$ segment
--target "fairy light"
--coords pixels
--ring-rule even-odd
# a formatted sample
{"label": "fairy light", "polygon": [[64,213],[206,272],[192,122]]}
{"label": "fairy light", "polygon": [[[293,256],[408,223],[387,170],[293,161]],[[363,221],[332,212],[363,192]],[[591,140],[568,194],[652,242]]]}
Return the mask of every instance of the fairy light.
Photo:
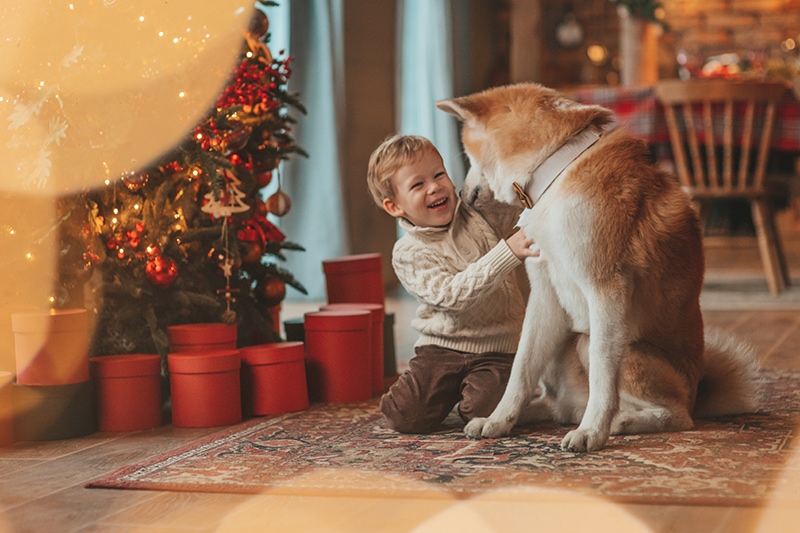
{"label": "fairy light", "polygon": [[26,252],[25,255],[25,259],[31,262],[35,260],[35,255],[31,252]]}
{"label": "fairy light", "polygon": [[186,91],[180,91],[178,94],[179,98],[184,98],[186,93],[184,92]]}

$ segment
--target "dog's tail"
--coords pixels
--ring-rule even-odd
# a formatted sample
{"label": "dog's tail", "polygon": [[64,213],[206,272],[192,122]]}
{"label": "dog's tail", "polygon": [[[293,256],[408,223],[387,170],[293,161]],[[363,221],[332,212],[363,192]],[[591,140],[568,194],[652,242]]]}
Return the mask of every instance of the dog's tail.
{"label": "dog's tail", "polygon": [[705,371],[703,377],[699,383],[693,417],[699,418],[746,413],[754,412],[759,404],[760,386],[757,370],[757,355],[752,346],[733,336],[712,328],[705,328]]}

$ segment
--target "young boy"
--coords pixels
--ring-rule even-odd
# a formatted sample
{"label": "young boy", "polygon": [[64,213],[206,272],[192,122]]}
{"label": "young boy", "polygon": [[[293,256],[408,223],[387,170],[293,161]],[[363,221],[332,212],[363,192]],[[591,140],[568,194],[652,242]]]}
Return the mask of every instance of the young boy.
{"label": "young boy", "polygon": [[421,333],[408,369],[381,399],[380,407],[393,430],[404,433],[426,433],[435,431],[455,405],[463,421],[490,415],[504,393],[519,338],[525,305],[513,271],[528,257],[538,256],[538,252],[531,249],[532,242],[519,231],[503,240],[498,235],[510,234],[520,212],[505,206],[498,210],[496,219],[490,220],[460,201],[438,151],[427,138],[396,135],[385,140],[373,153],[369,162],[367,182],[374,201],[397,220],[405,233],[394,245],[392,260],[394,271],[405,289],[420,302],[416,317],[410,325]]}

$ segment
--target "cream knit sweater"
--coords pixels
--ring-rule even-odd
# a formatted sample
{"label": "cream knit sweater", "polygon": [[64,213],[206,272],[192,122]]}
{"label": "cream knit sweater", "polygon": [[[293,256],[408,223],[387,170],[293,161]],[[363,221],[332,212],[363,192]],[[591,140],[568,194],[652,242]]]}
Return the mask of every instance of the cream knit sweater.
{"label": "cream knit sweater", "polygon": [[421,334],[415,345],[433,344],[451,349],[474,353],[494,352],[515,353],[518,345],[525,304],[513,271],[523,263],[497,235],[509,232],[518,213],[505,211],[492,218],[492,224],[479,213],[459,201],[453,220],[448,227],[417,227],[404,219],[400,219],[400,226],[407,232],[395,243],[392,260],[393,268],[404,288],[420,303],[411,326]]}

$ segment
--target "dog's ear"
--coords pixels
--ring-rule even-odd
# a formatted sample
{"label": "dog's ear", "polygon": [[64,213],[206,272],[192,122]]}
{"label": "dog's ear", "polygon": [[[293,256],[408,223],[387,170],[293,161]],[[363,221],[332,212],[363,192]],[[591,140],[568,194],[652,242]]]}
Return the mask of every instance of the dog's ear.
{"label": "dog's ear", "polygon": [[601,127],[614,121],[613,111],[598,105],[590,105],[578,103],[564,98],[560,98],[557,105],[559,117],[563,124],[570,124],[574,125],[573,130],[578,130],[590,124]]}
{"label": "dog's ear", "polygon": [[436,102],[436,107],[441,110],[453,115],[463,122],[466,122],[477,117],[479,113],[479,107],[477,101],[473,98],[468,97],[463,97],[441,100]]}

